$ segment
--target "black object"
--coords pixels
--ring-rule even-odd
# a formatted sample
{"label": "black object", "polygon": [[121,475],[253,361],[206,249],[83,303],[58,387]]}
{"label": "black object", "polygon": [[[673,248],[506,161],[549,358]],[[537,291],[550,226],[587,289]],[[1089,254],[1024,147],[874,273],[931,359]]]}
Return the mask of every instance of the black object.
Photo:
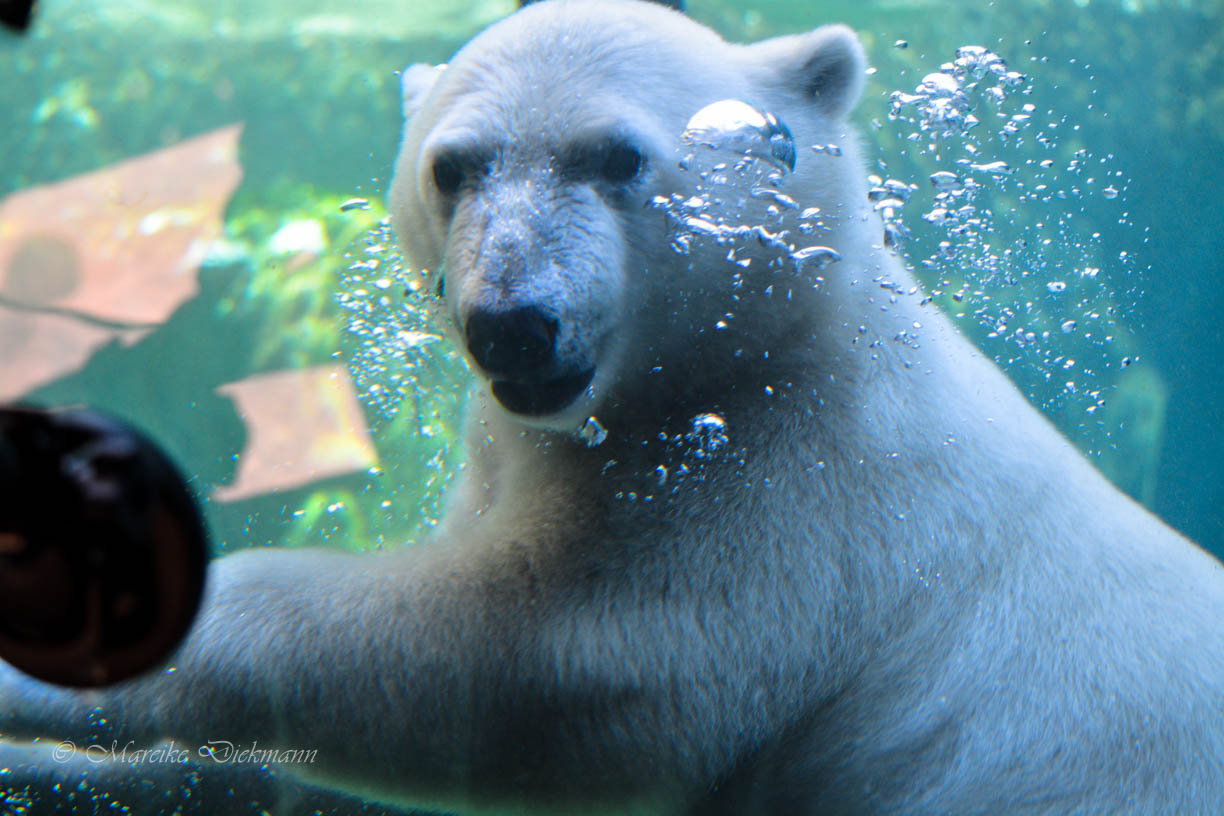
{"label": "black object", "polygon": [[547,370],[554,361],[556,336],[559,326],[558,319],[534,305],[507,309],[493,309],[477,308],[468,316],[465,328],[466,344],[475,361],[487,374],[512,379],[539,379],[536,375]]}
{"label": "black object", "polygon": [[32,20],[35,0],[0,0],[0,25],[18,32],[23,32],[27,30]]}
{"label": "black object", "polygon": [[119,681],[160,665],[183,638],[199,608],[208,554],[203,523],[192,494],[168,458],[144,436],[116,420],[87,410],[51,412],[27,408],[0,408],[0,658],[40,679],[67,686],[95,686]]}

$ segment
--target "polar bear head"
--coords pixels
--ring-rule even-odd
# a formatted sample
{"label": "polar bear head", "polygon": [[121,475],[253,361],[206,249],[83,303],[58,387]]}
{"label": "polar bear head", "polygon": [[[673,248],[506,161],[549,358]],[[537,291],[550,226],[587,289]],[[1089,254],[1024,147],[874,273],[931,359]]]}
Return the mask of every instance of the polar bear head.
{"label": "polar bear head", "polygon": [[[680,136],[693,113],[717,100],[737,99],[778,116],[796,135],[799,159],[783,190],[824,213],[822,243],[855,243],[848,235],[863,218],[863,174],[843,120],[860,93],[865,67],[861,47],[851,30],[837,25],[747,46],[731,44],[674,10],[637,0],[550,0],[528,6],[478,35],[445,66],[413,66],[402,74],[407,123],[389,198],[393,223],[409,265],[432,270],[458,342],[502,409],[526,423],[571,431],[589,414],[674,410],[674,401],[724,392],[764,358],[778,358],[809,318],[812,284],[764,263],[731,265],[725,247],[699,245],[682,255],[671,246],[671,223],[650,201],[695,189],[697,175],[680,167],[687,149]],[[810,151],[806,145],[836,142],[843,147],[839,157]]]}

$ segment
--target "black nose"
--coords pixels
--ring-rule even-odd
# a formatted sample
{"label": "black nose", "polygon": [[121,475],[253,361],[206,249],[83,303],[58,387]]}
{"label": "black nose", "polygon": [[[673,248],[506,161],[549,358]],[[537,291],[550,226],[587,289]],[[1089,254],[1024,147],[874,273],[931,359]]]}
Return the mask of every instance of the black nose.
{"label": "black nose", "polygon": [[529,380],[548,366],[553,360],[558,323],[557,319],[535,307],[528,306],[504,310],[476,309],[468,317],[465,329],[467,347],[475,360],[489,375],[515,380]]}

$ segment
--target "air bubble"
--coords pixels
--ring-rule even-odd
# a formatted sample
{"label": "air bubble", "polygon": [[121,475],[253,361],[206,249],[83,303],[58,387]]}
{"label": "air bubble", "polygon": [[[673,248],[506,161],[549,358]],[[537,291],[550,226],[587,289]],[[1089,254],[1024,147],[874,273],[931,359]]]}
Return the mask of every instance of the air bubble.
{"label": "air bubble", "polygon": [[841,255],[835,250],[826,246],[810,246],[791,253],[790,257],[798,268],[819,271],[836,262],[841,260]]}
{"label": "air bubble", "polygon": [[727,428],[726,423],[722,416],[716,413],[703,413],[693,417],[690,424],[691,430],[683,436],[683,441],[688,448],[688,452],[695,460],[708,460],[728,442]]}
{"label": "air bubble", "polygon": [[369,210],[370,204],[368,200],[363,198],[351,198],[340,204],[339,211],[343,213],[357,210],[362,211]]}
{"label": "air bubble", "polygon": [[780,170],[793,171],[796,158],[793,136],[788,128],[770,113],[761,111],[740,100],[726,99],[711,104],[701,109],[690,118],[682,135],[682,140],[687,144],[706,147],[716,151],[733,153],[746,157],[761,159]]}
{"label": "air bubble", "polygon": [[[995,358],[1031,388],[1030,397],[1047,407],[1069,399],[1087,399],[1097,382],[1080,382],[1068,389],[1055,374],[1066,358],[1059,351],[1075,347],[1081,360],[1076,369],[1089,378],[1109,366],[1106,346],[1113,334],[1116,295],[1096,280],[1101,269],[1084,264],[1107,259],[1098,234],[1076,233],[1077,219],[1094,191],[1106,199],[1122,197],[1124,175],[1108,165],[1113,156],[1097,157],[1085,148],[1077,149],[1066,171],[1058,135],[1076,133],[1077,122],[1029,102],[1030,80],[1024,74],[1010,70],[1001,56],[980,45],[958,48],[954,60],[923,76],[914,90],[895,90],[889,97],[889,119],[897,124],[892,136],[902,142],[930,182],[913,197],[922,202],[919,244],[933,249],[914,264],[934,298],[949,296],[955,318],[982,323],[992,341],[1009,345],[1006,351],[996,347]],[[900,223],[899,196],[892,196],[875,177],[869,196],[890,224]],[[1104,365],[1082,357],[1089,347],[1107,356]],[[1116,254],[1118,261],[1129,266],[1136,262],[1132,254]],[[1038,296],[1066,293],[1057,299]],[[1076,327],[1091,324],[1092,332]]]}
{"label": "air bubble", "polygon": [[607,437],[607,432],[597,418],[589,415],[577,432],[578,437],[585,443],[587,447],[594,447],[603,443]]}
{"label": "air bubble", "polygon": [[930,175],[930,181],[933,187],[942,191],[961,189],[962,185],[960,177],[955,173],[948,171],[938,171]]}
{"label": "air bubble", "polygon": [[1012,169],[1006,161],[998,160],[993,162],[978,164],[969,164],[969,169],[979,172],[984,172],[993,175],[1006,175],[1012,173]]}

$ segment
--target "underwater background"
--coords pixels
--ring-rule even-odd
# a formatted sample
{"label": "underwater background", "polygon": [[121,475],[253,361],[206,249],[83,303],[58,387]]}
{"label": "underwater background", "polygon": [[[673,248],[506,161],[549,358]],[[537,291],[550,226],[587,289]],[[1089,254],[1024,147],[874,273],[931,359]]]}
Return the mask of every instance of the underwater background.
{"label": "underwater background", "polygon": [[[251,0],[42,0],[28,33],[0,33],[0,295],[0,400],[103,407],[144,429],[179,461],[203,501],[217,551],[267,544],[375,548],[417,539],[436,518],[438,495],[461,454],[454,436],[463,393],[463,364],[437,333],[396,262],[382,207],[401,125],[397,71],[414,62],[444,62],[476,31],[514,10],[510,0],[307,0],[255,2]],[[1224,556],[1224,333],[1220,319],[1224,242],[1224,1],[1016,0],[992,3],[867,0],[859,2],[689,0],[689,14],[733,40],[755,40],[841,20],[861,34],[874,68],[856,115],[883,212],[928,292],[1112,480],[1186,535]],[[984,46],[1016,76],[1005,101],[975,89],[954,128],[934,127],[918,90],[965,46]],[[941,172],[979,180],[970,214],[952,220],[940,212]]]}

